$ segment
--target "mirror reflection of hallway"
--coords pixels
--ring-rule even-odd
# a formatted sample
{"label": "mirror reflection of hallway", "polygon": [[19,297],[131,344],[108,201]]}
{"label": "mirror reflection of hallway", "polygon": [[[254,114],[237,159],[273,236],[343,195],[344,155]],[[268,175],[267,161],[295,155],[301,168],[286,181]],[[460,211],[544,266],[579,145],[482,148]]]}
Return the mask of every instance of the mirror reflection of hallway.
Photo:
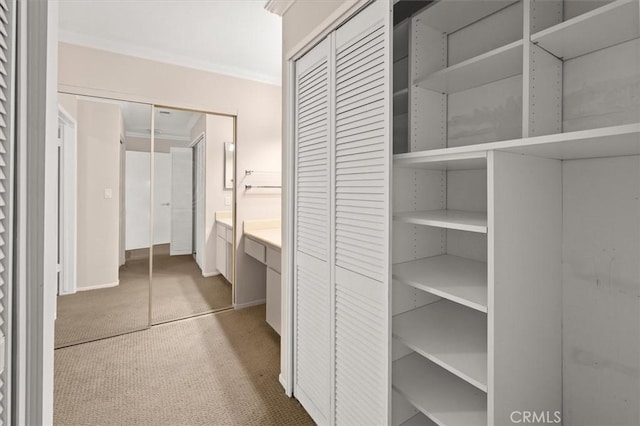
{"label": "mirror reflection of hallway", "polygon": [[[224,175],[225,165],[225,143],[234,143],[234,118],[230,117],[162,107],[156,107],[154,111],[154,127],[155,131],[153,155],[153,249],[151,303],[151,322],[155,324],[232,308],[232,278],[226,267],[231,271],[232,249],[232,188],[225,189]],[[228,216],[230,242],[223,247],[219,247],[216,226],[216,213]],[[223,269],[217,267],[216,261],[223,250],[228,261]]]}
{"label": "mirror reflection of hallway", "polygon": [[[59,180],[60,197],[59,222],[60,239],[59,258],[60,267],[55,328],[55,347],[62,347],[149,328],[149,236],[150,187],[151,177],[149,160],[138,163],[128,161],[133,149],[150,151],[150,128],[152,106],[62,93],[59,96],[60,173]],[[131,135],[145,136],[137,139]]]}

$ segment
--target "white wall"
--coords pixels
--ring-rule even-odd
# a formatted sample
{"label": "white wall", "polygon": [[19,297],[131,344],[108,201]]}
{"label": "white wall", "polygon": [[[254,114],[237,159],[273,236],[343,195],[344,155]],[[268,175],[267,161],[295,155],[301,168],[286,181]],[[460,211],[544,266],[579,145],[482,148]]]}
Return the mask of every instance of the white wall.
{"label": "white wall", "polygon": [[[80,99],[78,103],[77,115],[78,119],[78,241],[77,276],[78,289],[90,287],[114,284],[118,282],[119,257],[119,230],[120,146],[120,107],[116,104]],[[105,189],[111,189],[113,195],[108,200],[104,194]]]}
{"label": "white wall", "polygon": [[205,163],[206,167],[205,174],[205,239],[203,261],[203,274],[208,276],[219,273],[216,268],[216,244],[215,211],[231,210],[231,205],[225,205],[225,196],[232,197],[232,191],[224,190],[223,179],[224,155],[224,142],[232,142],[234,137],[234,125],[232,117],[207,114],[201,116],[191,131],[191,139],[195,140],[201,133],[205,132]]}
{"label": "white wall", "polygon": [[[281,90],[278,86],[241,79],[72,45],[59,43],[59,90],[67,92],[115,98],[125,100],[220,113],[237,116],[237,133],[238,155],[237,170],[260,169],[265,166],[280,167],[281,127]],[[237,226],[236,231],[237,274],[235,282],[236,304],[242,305],[265,299],[264,279],[260,280],[264,272],[264,266],[256,263],[243,252],[242,225],[244,220],[280,217],[280,197],[263,198],[251,196],[239,190],[236,197]]]}

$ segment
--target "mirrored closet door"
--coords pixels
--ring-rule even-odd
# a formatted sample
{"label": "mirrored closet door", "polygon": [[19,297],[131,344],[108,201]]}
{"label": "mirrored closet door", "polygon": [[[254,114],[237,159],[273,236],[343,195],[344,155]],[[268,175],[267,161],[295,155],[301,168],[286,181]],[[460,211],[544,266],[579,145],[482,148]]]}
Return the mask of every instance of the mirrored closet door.
{"label": "mirrored closet door", "polygon": [[59,186],[60,190],[59,211],[59,258],[60,270],[58,282],[57,315],[55,326],[55,347],[62,347],[149,328],[149,304],[151,177],[151,105],[59,93],[59,161],[60,165]]}
{"label": "mirrored closet door", "polygon": [[162,107],[154,107],[154,117],[152,214],[153,222],[153,248],[151,302],[151,322],[156,324],[222,310],[232,307],[233,235],[233,187],[235,142],[234,137],[234,118],[186,110]]}

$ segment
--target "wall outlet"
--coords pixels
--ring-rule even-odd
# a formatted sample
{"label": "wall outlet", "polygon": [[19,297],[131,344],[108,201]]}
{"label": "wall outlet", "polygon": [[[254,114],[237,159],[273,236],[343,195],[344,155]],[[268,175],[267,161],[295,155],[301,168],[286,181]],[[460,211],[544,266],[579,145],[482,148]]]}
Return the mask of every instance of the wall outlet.
{"label": "wall outlet", "polygon": [[111,199],[112,197],[112,189],[110,188],[105,188],[104,191],[104,198],[107,199]]}
{"label": "wall outlet", "polygon": [[230,196],[225,196],[225,206],[230,206],[231,204],[232,197]]}

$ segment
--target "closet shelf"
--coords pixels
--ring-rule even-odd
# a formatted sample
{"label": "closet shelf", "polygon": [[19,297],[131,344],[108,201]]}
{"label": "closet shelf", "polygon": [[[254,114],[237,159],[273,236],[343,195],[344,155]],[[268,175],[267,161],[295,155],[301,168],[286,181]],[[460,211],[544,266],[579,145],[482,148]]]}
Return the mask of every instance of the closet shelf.
{"label": "closet shelf", "polygon": [[519,40],[512,43],[428,75],[417,79],[414,84],[426,89],[442,93],[455,93],[518,75],[522,74],[523,60],[523,40]]}
{"label": "closet shelf", "polygon": [[532,35],[531,40],[557,57],[566,60],[640,37],[639,22],[639,0],[617,0],[613,2],[544,30]]}
{"label": "closet shelf", "polygon": [[420,412],[412,417],[406,421],[400,424],[400,426],[436,426],[436,424],[422,413]]}
{"label": "closet shelf", "polygon": [[494,150],[530,155],[546,158],[563,160],[640,155],[640,123],[622,125],[519,139],[449,148],[445,148],[394,155],[394,161],[417,167],[421,164],[428,165],[429,162],[437,162],[438,157],[450,156],[473,155]]}
{"label": "closet shelf", "polygon": [[487,217],[486,212],[473,212],[453,210],[430,210],[428,211],[418,211],[412,212],[394,213],[394,220],[412,224],[429,226],[481,233],[487,233]]}
{"label": "closet shelf", "polygon": [[394,95],[394,102],[398,100],[398,98],[407,97],[408,97],[408,88],[404,88],[394,92],[393,97]]}
{"label": "closet shelf", "polygon": [[393,279],[399,282],[450,300],[481,312],[487,313],[487,267],[486,263],[446,254],[393,265]]}
{"label": "closet shelf", "polygon": [[398,315],[393,316],[393,336],[408,347],[433,362],[483,391],[487,392],[487,315],[446,300],[442,300]]}
{"label": "closet shelf", "polygon": [[393,388],[403,396],[420,411],[438,424],[448,426],[464,425],[468,426],[477,425],[487,426],[487,402],[485,393],[429,361],[417,353],[413,353],[398,360],[393,363]]}
{"label": "closet shelf", "polygon": [[486,161],[487,157],[487,152],[483,151],[459,154],[447,155],[429,155],[432,151],[417,152],[398,154],[394,155],[394,167],[405,168],[413,168],[437,170],[464,170],[485,169],[487,165]]}
{"label": "closet shelf", "polygon": [[466,2],[462,2],[458,0],[441,0],[426,8],[422,14],[417,18],[420,22],[427,26],[448,34],[452,33],[475,22],[500,10],[512,4],[517,2],[517,0],[474,1]]}

